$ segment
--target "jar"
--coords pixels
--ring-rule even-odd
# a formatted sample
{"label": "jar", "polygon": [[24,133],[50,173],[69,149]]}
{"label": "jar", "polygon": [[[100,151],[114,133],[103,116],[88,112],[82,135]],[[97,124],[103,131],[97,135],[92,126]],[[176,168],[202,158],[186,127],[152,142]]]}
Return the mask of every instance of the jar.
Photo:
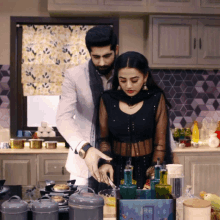
{"label": "jar", "polygon": [[217,148],[219,145],[219,139],[217,137],[217,133],[213,133],[209,135],[211,136],[210,137],[208,143],[209,147],[213,148]]}
{"label": "jar", "polygon": [[45,144],[45,148],[48,149],[56,149],[57,147],[57,141],[48,141],[44,142]]}
{"label": "jar", "polygon": [[25,201],[21,200],[21,198],[20,197],[15,195],[16,196],[13,196],[8,200],[2,203],[1,208],[2,216],[2,220],[27,220],[28,205]]}
{"label": "jar", "polygon": [[183,220],[210,220],[211,218],[211,202],[206,200],[192,198],[192,199],[185,200],[183,203]]}
{"label": "jar", "polygon": [[42,146],[44,139],[29,139],[30,145],[29,147],[32,149],[41,149],[42,147]]}
{"label": "jar", "polygon": [[[84,220],[103,220],[103,213],[104,199],[100,196],[95,194],[94,190],[90,188],[86,187],[82,188],[79,192],[72,194],[69,198],[69,204],[68,202],[69,210],[69,220],[83,219]],[[93,192],[93,193],[86,192],[82,193],[83,190],[87,190],[87,188]]]}
{"label": "jar", "polygon": [[24,148],[24,144],[26,140],[27,139],[10,139],[10,145],[12,149],[23,149]]}
{"label": "jar", "polygon": [[38,200],[33,201],[32,206],[32,212],[33,220],[58,220],[58,209],[59,211],[58,203],[52,200],[51,197],[47,196],[43,196]]}

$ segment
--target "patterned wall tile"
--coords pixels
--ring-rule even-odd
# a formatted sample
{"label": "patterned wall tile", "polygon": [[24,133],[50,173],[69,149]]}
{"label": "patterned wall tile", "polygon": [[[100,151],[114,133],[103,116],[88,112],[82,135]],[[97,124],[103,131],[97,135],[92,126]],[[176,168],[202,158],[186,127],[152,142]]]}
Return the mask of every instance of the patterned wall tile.
{"label": "patterned wall tile", "polygon": [[[168,100],[171,104],[172,108],[170,111],[170,124],[171,128],[178,127],[186,127],[191,126],[194,120],[198,120],[198,122],[201,122],[203,118],[211,119],[212,118],[216,121],[220,120],[220,70],[207,70],[161,69],[153,69],[152,72],[153,77],[156,82],[164,91]],[[0,124],[4,127],[10,127],[10,103],[9,99],[10,95],[10,69],[9,65],[0,65]]]}
{"label": "patterned wall tile", "polygon": [[174,70],[167,70],[156,69],[152,70],[153,77],[156,82],[164,91],[168,100],[172,104],[172,108],[170,111],[170,122],[171,128],[178,127],[186,127],[191,126],[194,120],[200,122],[206,117],[211,120],[212,117],[216,121],[220,120],[220,114],[217,113],[220,111],[220,70],[182,70],[178,69]]}

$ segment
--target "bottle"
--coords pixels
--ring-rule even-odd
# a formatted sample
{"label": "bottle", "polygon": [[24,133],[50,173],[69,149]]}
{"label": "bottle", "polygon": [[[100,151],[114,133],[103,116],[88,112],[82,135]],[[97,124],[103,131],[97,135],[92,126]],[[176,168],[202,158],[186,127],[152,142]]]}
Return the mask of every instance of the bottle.
{"label": "bottle", "polygon": [[160,162],[160,158],[157,158],[157,163],[154,167],[154,173],[155,171],[154,178],[155,179],[151,179],[150,183],[151,191],[151,199],[156,199],[155,185],[158,184],[159,184],[160,180],[160,173],[161,167]]}
{"label": "bottle", "polygon": [[185,142],[186,147],[190,147],[191,145],[191,136],[192,134],[190,128],[186,128],[185,134],[186,144]]}
{"label": "bottle", "polygon": [[155,185],[156,197],[158,199],[169,199],[171,198],[172,186],[168,184],[167,183],[167,177],[168,173],[167,171],[165,162],[164,161],[163,166],[160,172],[160,180],[159,184]]}
{"label": "bottle", "polygon": [[218,121],[217,129],[216,129],[215,133],[217,133],[217,138],[220,139],[220,121]]}
{"label": "bottle", "polygon": [[[130,157],[126,164],[125,169],[131,169],[132,171],[132,184],[136,185],[137,183],[137,181],[133,179],[133,165],[131,165],[131,159]],[[124,184],[124,180],[123,178],[120,182],[121,185]]]}
{"label": "bottle", "polygon": [[198,122],[196,121],[194,121],[194,124],[192,134],[192,141],[196,143],[198,143],[199,139],[199,135]]}
{"label": "bottle", "polygon": [[137,185],[132,184],[132,170],[130,169],[125,169],[124,172],[124,184],[122,184],[119,186],[120,190],[120,194],[123,200],[124,199],[135,199],[136,195]]}

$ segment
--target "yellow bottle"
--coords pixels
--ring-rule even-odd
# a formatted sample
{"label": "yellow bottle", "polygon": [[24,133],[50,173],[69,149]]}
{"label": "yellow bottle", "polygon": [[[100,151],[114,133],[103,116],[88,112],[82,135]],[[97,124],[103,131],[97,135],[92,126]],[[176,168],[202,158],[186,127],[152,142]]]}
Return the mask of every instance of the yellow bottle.
{"label": "yellow bottle", "polygon": [[198,122],[196,121],[194,121],[194,124],[192,134],[192,141],[196,143],[198,143],[199,139],[199,135]]}

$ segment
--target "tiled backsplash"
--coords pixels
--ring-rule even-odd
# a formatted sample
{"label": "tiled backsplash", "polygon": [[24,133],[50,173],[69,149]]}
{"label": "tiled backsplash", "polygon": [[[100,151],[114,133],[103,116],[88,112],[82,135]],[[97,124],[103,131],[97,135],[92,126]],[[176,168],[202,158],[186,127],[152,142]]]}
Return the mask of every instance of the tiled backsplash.
{"label": "tiled backsplash", "polygon": [[[152,70],[152,74],[154,78],[157,83],[165,92],[167,99],[171,103],[172,107],[170,111],[170,124],[171,128],[178,127],[183,127],[190,126],[194,120],[198,120],[200,123],[204,117],[212,118],[216,121],[218,121],[220,117],[220,70],[201,70],[159,69]],[[10,108],[9,104],[10,88],[9,89],[10,74],[9,65],[0,65],[0,124],[2,127],[9,128],[10,124]]]}
{"label": "tiled backsplash", "polygon": [[10,104],[9,99],[10,93],[10,89],[9,85],[10,81],[10,72],[9,65],[0,65],[0,125],[5,128],[9,128],[10,126]]}

